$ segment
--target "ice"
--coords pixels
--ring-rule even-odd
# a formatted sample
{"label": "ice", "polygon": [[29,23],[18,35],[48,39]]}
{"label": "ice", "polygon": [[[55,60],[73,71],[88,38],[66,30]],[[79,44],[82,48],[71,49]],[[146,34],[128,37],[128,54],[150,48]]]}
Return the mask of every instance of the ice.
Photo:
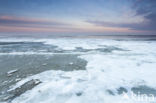
{"label": "ice", "polygon": [[17,69],[9,71],[8,70],[7,74],[11,74],[17,72],[19,70]]}
{"label": "ice", "polygon": [[68,63],[71,65],[73,65],[73,62]]}
{"label": "ice", "polygon": [[[117,41],[113,40],[93,39],[95,40],[89,39],[50,39],[45,40],[41,40],[50,45],[55,45],[62,49],[67,50],[73,50],[77,47],[81,47],[84,49],[91,49],[104,48],[110,46],[121,48],[127,51],[114,51],[109,53],[101,52],[92,52],[81,54],[80,53],[79,58],[86,60],[87,62],[86,70],[64,71],[58,71],[52,70],[43,72],[37,75],[31,76],[20,81],[9,90],[13,90],[19,87],[25,83],[33,79],[37,79],[42,82],[31,90],[29,90],[13,100],[12,103],[140,103],[140,101],[135,100],[131,98],[127,100],[124,95],[118,93],[119,88],[123,87],[127,91],[127,95],[129,98],[130,94],[131,88],[140,86],[144,85],[156,89],[156,84],[155,86],[156,80],[156,51],[156,41]],[[144,101],[143,103],[153,103],[150,101]],[[114,95],[111,94],[107,91],[111,91]],[[68,64],[72,64],[72,62]]]}
{"label": "ice", "polygon": [[12,73],[18,72],[18,69],[15,69],[7,72],[7,76],[12,76],[14,74]]}

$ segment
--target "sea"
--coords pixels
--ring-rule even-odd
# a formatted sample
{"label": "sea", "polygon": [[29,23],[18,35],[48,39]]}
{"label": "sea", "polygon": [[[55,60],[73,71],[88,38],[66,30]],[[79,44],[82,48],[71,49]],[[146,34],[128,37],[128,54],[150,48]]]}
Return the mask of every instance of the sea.
{"label": "sea", "polygon": [[156,36],[152,35],[93,35],[91,36],[52,36],[48,37],[10,36],[0,36],[0,103],[156,103]]}

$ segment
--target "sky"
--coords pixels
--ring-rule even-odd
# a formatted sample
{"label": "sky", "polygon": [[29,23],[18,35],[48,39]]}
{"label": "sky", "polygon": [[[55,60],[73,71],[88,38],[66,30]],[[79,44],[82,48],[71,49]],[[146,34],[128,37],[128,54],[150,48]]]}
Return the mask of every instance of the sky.
{"label": "sky", "polygon": [[156,34],[156,0],[0,0],[0,32],[50,32],[50,33],[54,32],[73,33],[110,33],[129,33],[133,34],[137,33],[142,34]]}

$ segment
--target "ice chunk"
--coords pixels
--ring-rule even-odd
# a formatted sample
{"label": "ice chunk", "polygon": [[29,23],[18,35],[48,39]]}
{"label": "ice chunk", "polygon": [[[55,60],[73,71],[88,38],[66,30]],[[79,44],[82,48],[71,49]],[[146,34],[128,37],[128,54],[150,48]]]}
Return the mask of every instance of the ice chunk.
{"label": "ice chunk", "polygon": [[41,81],[37,79],[33,79],[29,81],[20,86],[19,87],[9,91],[8,91],[7,95],[8,94],[7,96],[3,98],[3,101],[11,101],[18,96],[19,96],[25,92],[33,88],[37,85],[41,83]]}
{"label": "ice chunk", "polygon": [[73,65],[73,62],[68,63],[71,65]]}
{"label": "ice chunk", "polygon": [[12,70],[7,72],[7,76],[12,76],[13,73],[18,72],[18,69],[14,69],[16,70]]}

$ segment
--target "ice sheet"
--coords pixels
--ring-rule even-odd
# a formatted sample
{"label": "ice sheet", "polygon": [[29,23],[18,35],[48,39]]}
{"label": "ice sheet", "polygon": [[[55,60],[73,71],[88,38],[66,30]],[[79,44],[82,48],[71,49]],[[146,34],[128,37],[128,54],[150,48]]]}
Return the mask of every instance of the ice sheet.
{"label": "ice sheet", "polygon": [[[91,49],[104,48],[108,46],[112,46],[124,49],[125,51],[115,51],[108,53],[100,52],[96,52],[86,53],[78,56],[88,62],[85,70],[80,70],[67,72],[63,71],[47,71],[27,78],[19,82],[14,86],[10,89],[15,89],[26,82],[32,79],[39,79],[42,83],[37,86],[31,90],[28,91],[13,100],[12,103],[139,103],[141,102],[133,99],[125,99],[123,95],[119,95],[117,92],[117,88],[124,87],[129,93],[131,88],[136,86],[143,85],[156,89],[156,59],[156,41],[118,41],[112,40],[94,39],[70,39],[72,40],[66,39],[46,39],[48,40],[43,40],[45,44],[51,45],[55,45],[64,50],[73,50],[77,47],[81,47],[84,49]],[[107,90],[111,90],[115,95],[111,95]],[[143,101],[140,103],[153,103],[150,101]],[[127,95],[130,96],[130,94]]]}

